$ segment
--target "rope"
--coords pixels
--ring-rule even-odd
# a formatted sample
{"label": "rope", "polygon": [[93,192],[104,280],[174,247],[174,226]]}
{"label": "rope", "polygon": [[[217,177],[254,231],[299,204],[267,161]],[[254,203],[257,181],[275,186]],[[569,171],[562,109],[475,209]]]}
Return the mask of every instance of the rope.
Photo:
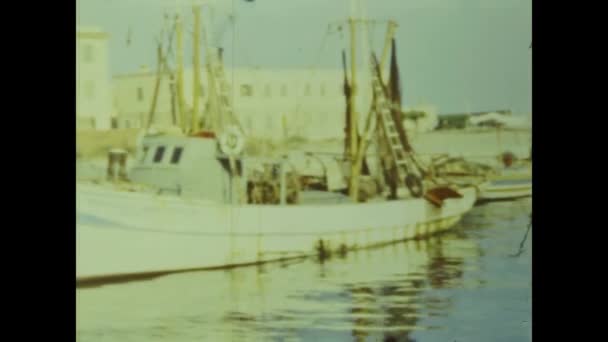
{"label": "rope", "polygon": [[532,225],[532,214],[530,214],[530,221],[529,223],[525,234],[524,237],[520,243],[518,252],[509,256],[513,257],[517,257],[521,255],[523,253],[524,249],[524,245],[527,239],[527,237],[531,229]]}

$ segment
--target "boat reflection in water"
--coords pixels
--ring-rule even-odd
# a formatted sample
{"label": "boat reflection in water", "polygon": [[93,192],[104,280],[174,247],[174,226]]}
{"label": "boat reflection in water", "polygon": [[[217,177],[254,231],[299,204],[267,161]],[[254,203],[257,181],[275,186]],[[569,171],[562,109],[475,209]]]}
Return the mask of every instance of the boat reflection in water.
{"label": "boat reflection in water", "polygon": [[[401,260],[407,258],[411,261],[403,271],[395,274],[391,277],[375,285],[361,286],[353,286],[350,291],[353,302],[352,310],[354,327],[352,333],[356,340],[377,340],[381,337],[388,341],[413,341],[409,334],[414,331],[432,328],[419,324],[420,319],[426,315],[437,315],[448,312],[451,306],[450,299],[434,297],[425,294],[429,291],[446,288],[459,287],[463,276],[465,266],[464,255],[455,255],[444,249],[442,238],[433,240],[408,243],[402,247],[405,251],[404,255],[395,250],[395,257]],[[475,256],[475,246],[465,243],[464,246]],[[380,263],[377,268],[383,267]]]}
{"label": "boat reflection in water", "polygon": [[452,232],[430,239],[400,243],[379,248],[335,255],[324,261],[310,259],[221,271],[176,274],[152,280],[77,290],[78,310],[78,341],[96,340],[102,335],[112,339],[189,341],[194,340],[249,340],[392,341],[410,341],[429,338],[439,340],[456,337],[460,340],[491,340],[495,330],[506,328],[511,337],[527,336],[529,329],[521,327],[522,321],[530,319],[529,290],[529,252],[517,258],[508,258],[517,248],[529,219],[529,204],[493,203],[475,208]]}

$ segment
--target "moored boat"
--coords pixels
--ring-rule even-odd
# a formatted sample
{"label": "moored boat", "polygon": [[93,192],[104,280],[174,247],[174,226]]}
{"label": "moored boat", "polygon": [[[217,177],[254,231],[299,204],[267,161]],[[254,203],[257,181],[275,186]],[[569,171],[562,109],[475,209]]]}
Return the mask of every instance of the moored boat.
{"label": "moored boat", "polygon": [[[476,202],[476,188],[471,186],[452,186],[433,176],[419,162],[409,144],[401,122],[395,85],[397,73],[394,40],[386,39],[394,44],[389,85],[382,81],[381,63],[372,56],[373,105],[367,116],[365,132],[361,135],[355,125],[348,126],[348,118],[354,118],[355,111],[347,105],[348,150],[340,164],[345,189],[330,187],[329,175],[321,175],[316,189],[307,187],[290,161],[290,154],[275,159],[250,156],[244,153],[245,137],[233,115],[223,78],[223,67],[217,55],[208,53],[207,57],[211,108],[200,129],[198,117],[193,115],[191,127],[187,127],[182,119],[180,131],[150,132],[139,141],[134,167],[128,175],[124,172],[125,155],[115,158],[121,166],[117,181],[103,184],[77,183],[77,284],[147,276],[191,270],[226,268],[315,255],[323,256],[410,239],[422,238],[450,229]],[[373,141],[377,149],[378,163],[368,163],[367,147]],[[108,169],[109,179],[114,177],[112,161]],[[346,100],[354,106],[350,92]],[[376,170],[369,165],[381,165]],[[349,86],[354,86],[354,76]]]}

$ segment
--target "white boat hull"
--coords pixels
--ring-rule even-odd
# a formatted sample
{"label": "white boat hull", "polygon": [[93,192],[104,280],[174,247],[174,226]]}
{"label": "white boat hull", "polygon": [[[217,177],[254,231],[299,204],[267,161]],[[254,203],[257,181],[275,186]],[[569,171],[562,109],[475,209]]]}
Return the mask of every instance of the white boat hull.
{"label": "white boat hull", "polygon": [[317,254],[320,239],[326,251],[351,250],[402,240],[419,238],[446,230],[454,225],[473,205],[476,199],[475,188],[462,189],[463,199],[446,199],[442,208],[437,208],[423,199],[413,199],[356,204],[294,205],[281,206],[261,205],[230,206],[180,198],[110,191],[87,186],[77,186],[77,283],[112,277],[201,269],[208,269],[260,263],[294,257],[302,257]]}
{"label": "white boat hull", "polygon": [[531,179],[520,179],[518,180],[501,180],[490,182],[481,186],[478,197],[478,201],[488,201],[505,200],[532,196],[532,184]]}

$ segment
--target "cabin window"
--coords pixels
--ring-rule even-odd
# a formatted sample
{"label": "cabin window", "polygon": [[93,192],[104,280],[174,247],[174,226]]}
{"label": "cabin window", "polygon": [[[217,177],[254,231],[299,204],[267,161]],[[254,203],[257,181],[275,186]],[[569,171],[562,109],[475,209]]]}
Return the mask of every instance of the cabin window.
{"label": "cabin window", "polygon": [[241,96],[245,97],[249,97],[253,96],[253,89],[252,85],[248,84],[242,84],[240,88],[240,92]]}
{"label": "cabin window", "polygon": [[175,147],[171,158],[171,164],[175,164],[179,163],[183,151],[183,147]]}
{"label": "cabin window", "polygon": [[144,98],[143,89],[142,87],[138,87],[137,90],[137,100],[141,102],[142,102]]}
{"label": "cabin window", "polygon": [[156,150],[153,161],[156,163],[160,163],[162,161],[164,154],[165,150],[165,146],[159,146]]}
{"label": "cabin window", "polygon": [[281,88],[280,92],[282,97],[286,97],[287,95],[287,84],[286,86],[285,84],[281,86]]}

